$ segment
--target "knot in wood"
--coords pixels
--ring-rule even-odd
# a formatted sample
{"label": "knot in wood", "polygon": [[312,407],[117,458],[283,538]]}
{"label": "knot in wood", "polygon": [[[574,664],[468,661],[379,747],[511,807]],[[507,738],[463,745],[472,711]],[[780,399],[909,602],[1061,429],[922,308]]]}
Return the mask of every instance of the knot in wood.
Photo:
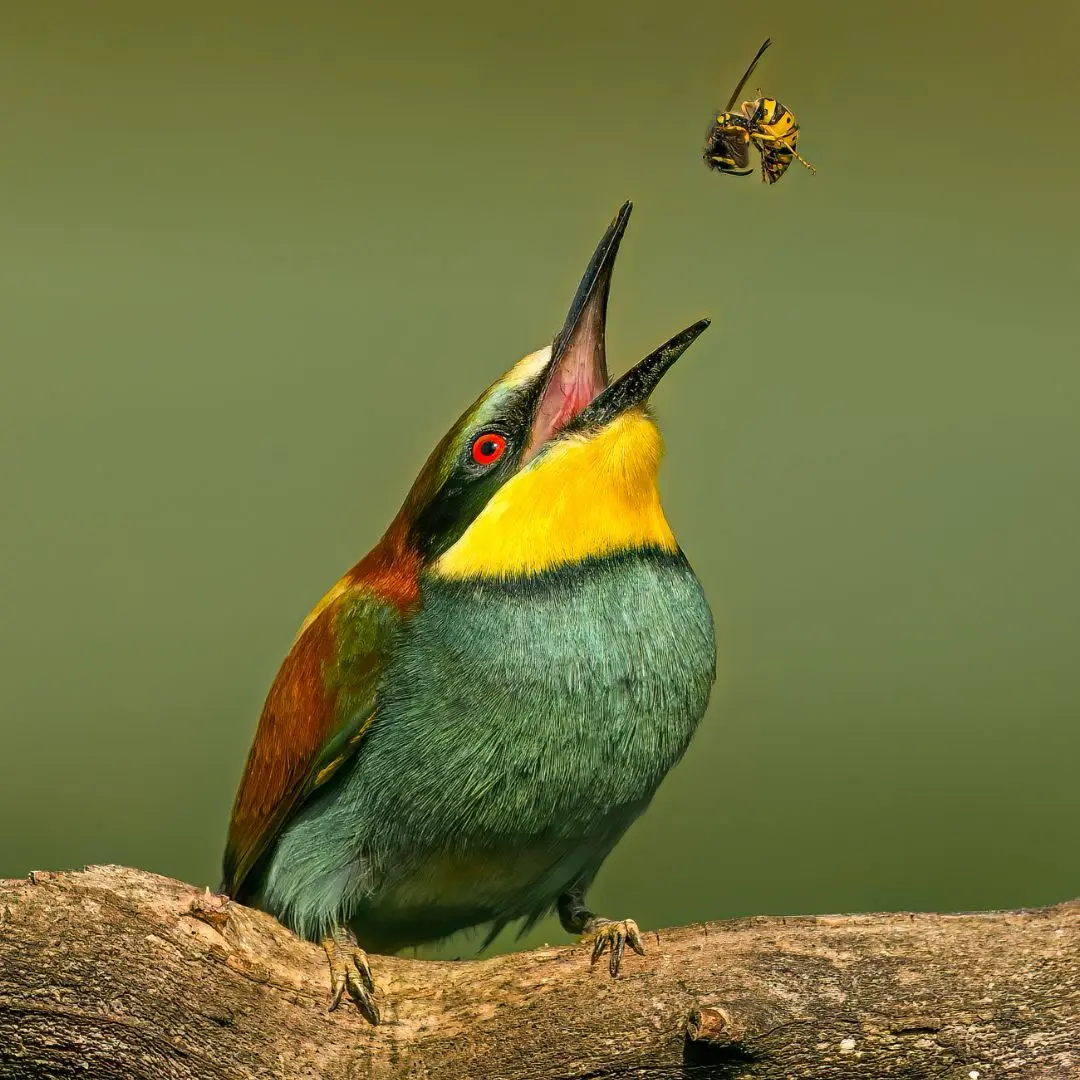
{"label": "knot in wood", "polygon": [[213,894],[208,889],[204,894],[197,897],[190,903],[189,914],[210,926],[222,934],[229,922],[231,901],[225,896],[218,894]]}
{"label": "knot in wood", "polygon": [[698,1006],[691,1010],[686,1023],[686,1034],[692,1042],[704,1043],[716,1047],[734,1046],[741,1036],[741,1027],[726,1009],[717,1007],[704,1007]]}

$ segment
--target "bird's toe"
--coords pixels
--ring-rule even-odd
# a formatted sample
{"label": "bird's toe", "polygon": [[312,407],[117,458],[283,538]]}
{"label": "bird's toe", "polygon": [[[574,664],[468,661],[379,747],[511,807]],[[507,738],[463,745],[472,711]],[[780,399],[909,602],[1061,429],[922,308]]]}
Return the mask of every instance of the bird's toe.
{"label": "bird's toe", "polygon": [[323,943],[329,962],[331,977],[331,1000],[328,1011],[337,1010],[347,993],[363,1016],[374,1026],[380,1022],[380,1011],[374,999],[374,984],[366,954],[362,949],[350,943],[343,943],[333,938],[328,938]]}
{"label": "bird's toe", "polygon": [[583,943],[593,942],[590,964],[595,964],[605,952],[609,951],[609,972],[614,979],[619,973],[624,952],[627,945],[639,955],[645,955],[644,944],[637,924],[633,919],[615,920],[596,917],[581,939]]}

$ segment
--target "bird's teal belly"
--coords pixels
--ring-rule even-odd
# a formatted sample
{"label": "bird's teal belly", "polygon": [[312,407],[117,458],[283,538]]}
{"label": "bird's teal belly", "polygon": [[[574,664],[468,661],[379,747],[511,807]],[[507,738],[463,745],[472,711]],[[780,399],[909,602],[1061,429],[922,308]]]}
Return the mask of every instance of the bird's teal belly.
{"label": "bird's teal belly", "polygon": [[345,774],[286,829],[271,860],[264,899],[295,928],[308,932],[338,918],[351,918],[363,940],[389,947],[436,939],[466,926],[526,916],[547,909],[574,880],[590,877],[684,751],[706,707],[715,667],[712,620],[698,582],[681,556],[644,554],[606,559],[517,583],[424,581],[423,605],[387,669],[371,730]]}

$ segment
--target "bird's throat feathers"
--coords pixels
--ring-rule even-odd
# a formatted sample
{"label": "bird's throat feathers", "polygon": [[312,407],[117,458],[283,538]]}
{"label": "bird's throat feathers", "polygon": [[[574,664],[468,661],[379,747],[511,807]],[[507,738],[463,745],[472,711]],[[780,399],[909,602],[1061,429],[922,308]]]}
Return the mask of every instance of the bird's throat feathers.
{"label": "bird's throat feathers", "polygon": [[430,567],[437,576],[452,578],[523,576],[601,556],[642,549],[677,552],[677,543],[661,507],[657,481],[663,449],[661,435],[654,421],[641,409],[635,409],[613,420],[598,432],[560,439],[499,489],[461,537]]}

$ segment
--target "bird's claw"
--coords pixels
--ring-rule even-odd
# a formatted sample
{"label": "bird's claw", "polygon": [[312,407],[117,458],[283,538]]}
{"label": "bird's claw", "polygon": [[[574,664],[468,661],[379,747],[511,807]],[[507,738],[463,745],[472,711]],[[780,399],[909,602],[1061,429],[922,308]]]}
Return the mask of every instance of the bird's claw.
{"label": "bird's claw", "polygon": [[363,1016],[375,1026],[380,1022],[380,1011],[374,999],[374,985],[366,953],[353,942],[340,940],[334,937],[328,937],[322,942],[330,964],[332,996],[328,1011],[333,1011],[338,1008],[347,992]]}
{"label": "bird's claw", "polygon": [[610,949],[608,970],[613,978],[619,974],[624,951],[627,945],[639,955],[645,955],[645,949],[639,928],[633,919],[611,920],[595,916],[581,938],[582,943],[593,942],[593,947],[590,964],[595,964],[606,950]]}

